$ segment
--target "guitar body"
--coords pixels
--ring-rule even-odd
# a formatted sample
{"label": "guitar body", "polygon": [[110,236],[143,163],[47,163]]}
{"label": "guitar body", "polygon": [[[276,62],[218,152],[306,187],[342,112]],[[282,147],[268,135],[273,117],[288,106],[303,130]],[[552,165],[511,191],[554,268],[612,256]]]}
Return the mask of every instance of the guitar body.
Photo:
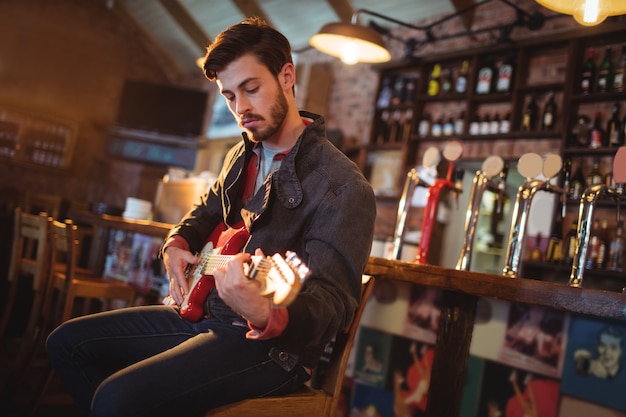
{"label": "guitar body", "polygon": [[228,228],[226,225],[222,224],[215,229],[210,236],[200,254],[198,263],[192,266],[187,273],[189,293],[180,311],[181,316],[187,320],[192,322],[196,322],[200,320],[204,314],[203,305],[210,292],[215,286],[213,275],[204,275],[204,267],[208,258],[212,255],[234,255],[240,252],[244,247],[250,236],[247,230],[243,224],[238,224],[239,227]]}

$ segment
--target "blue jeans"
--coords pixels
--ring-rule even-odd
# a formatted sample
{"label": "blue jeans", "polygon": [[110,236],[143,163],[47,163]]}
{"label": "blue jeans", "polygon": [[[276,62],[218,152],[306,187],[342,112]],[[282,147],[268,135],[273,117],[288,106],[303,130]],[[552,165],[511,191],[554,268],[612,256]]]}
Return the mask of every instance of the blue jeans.
{"label": "blue jeans", "polygon": [[86,416],[101,417],[199,415],[205,410],[246,398],[288,394],[301,386],[310,376],[300,364],[287,371],[269,356],[273,341],[246,340],[247,327],[213,318],[191,323],[181,318],[176,308],[167,306],[146,306],[115,310],[77,318],[64,323],[51,333],[47,341],[46,348],[52,366]]}

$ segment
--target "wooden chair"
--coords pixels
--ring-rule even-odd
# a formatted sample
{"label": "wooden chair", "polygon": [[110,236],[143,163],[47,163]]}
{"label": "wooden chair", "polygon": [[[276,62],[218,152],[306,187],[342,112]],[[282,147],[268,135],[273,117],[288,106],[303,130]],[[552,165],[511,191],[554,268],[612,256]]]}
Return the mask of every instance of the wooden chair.
{"label": "wooden chair", "polygon": [[268,417],[282,416],[299,417],[331,417],[335,411],[341,394],[343,379],[352,347],[362,314],[375,282],[373,277],[364,277],[361,304],[350,325],[335,338],[333,349],[330,359],[327,363],[321,362],[316,372],[323,370],[324,376],[320,384],[320,388],[313,388],[307,385],[297,392],[290,395],[248,399],[211,410],[205,413],[204,417],[239,417],[243,416]]}
{"label": "wooden chair", "polygon": [[68,219],[63,222],[55,220],[51,223],[51,234],[52,238],[50,263],[56,267],[51,269],[51,276],[50,286],[61,292],[60,303],[56,304],[61,307],[62,312],[60,318],[60,322],[64,322],[72,317],[77,298],[94,299],[100,299],[104,301],[116,300],[124,300],[128,306],[133,306],[135,298],[135,289],[127,283],[97,276],[92,273],[86,273],[76,265],[79,253],[78,227]]}
{"label": "wooden chair", "polygon": [[24,195],[23,208],[24,211],[32,214],[36,214],[41,212],[45,212],[54,219],[58,219],[61,213],[62,200],[61,196],[43,193],[37,193],[30,191],[26,191]]}
{"label": "wooden chair", "polygon": [[48,273],[49,251],[49,231],[51,219],[44,213],[37,215],[25,213],[18,206],[14,211],[14,223],[13,242],[8,277],[9,289],[0,326],[0,340],[4,338],[8,326],[11,321],[21,279],[32,279],[32,288],[33,294],[28,320],[22,335],[27,336],[34,334],[41,313],[40,309],[44,295]]}

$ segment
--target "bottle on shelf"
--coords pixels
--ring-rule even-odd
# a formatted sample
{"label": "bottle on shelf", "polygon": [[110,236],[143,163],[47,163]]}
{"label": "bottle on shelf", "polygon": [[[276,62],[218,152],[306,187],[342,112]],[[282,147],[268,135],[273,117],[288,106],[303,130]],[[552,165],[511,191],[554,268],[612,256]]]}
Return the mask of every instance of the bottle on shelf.
{"label": "bottle on shelf", "polygon": [[409,105],[413,103],[415,96],[416,81],[414,77],[407,77],[404,84],[403,91],[402,104]]}
{"label": "bottle on shelf", "polygon": [[500,122],[499,127],[499,133],[504,134],[508,134],[510,131],[510,112],[507,112]]}
{"label": "bottle on shelf", "polygon": [[581,80],[580,89],[582,94],[589,94],[593,92],[593,87],[594,87],[596,67],[595,58],[595,52],[593,48],[590,48],[588,51],[586,60],[583,64],[581,74]]}
{"label": "bottle on shelf", "polygon": [[623,226],[623,220],[619,219],[617,223],[614,236],[611,240],[609,246],[609,253],[608,258],[607,265],[606,269],[612,271],[619,272],[623,272],[624,249]]}
{"label": "bottle on shelf", "polygon": [[398,141],[401,129],[401,120],[403,112],[399,109],[395,109],[392,113],[391,118],[389,125],[389,133],[387,139],[387,143],[395,143]]}
{"label": "bottle on shelf", "polygon": [[594,158],[591,171],[590,170],[586,180],[587,185],[590,186],[602,184],[604,183],[604,176],[600,169],[600,162],[599,158]]}
{"label": "bottle on shelf", "polygon": [[390,117],[390,113],[388,110],[384,110],[381,114],[378,127],[376,141],[377,144],[382,144],[386,143],[388,139],[389,129]]}
{"label": "bottle on shelf", "polygon": [[490,132],[491,117],[489,114],[485,114],[481,121],[480,126],[480,134],[483,135],[488,135]]}
{"label": "bottle on shelf", "polygon": [[431,126],[431,118],[430,113],[426,112],[424,112],[418,126],[418,132],[419,136],[423,138],[428,136],[430,134]]}
{"label": "bottle on shelf", "polygon": [[605,50],[605,54],[602,60],[598,69],[597,84],[597,93],[603,93],[612,91],[613,87],[614,70],[614,66],[612,58],[612,48],[608,45]]}
{"label": "bottle on shelf", "polygon": [[598,244],[598,252],[593,267],[600,270],[605,269],[609,251],[608,247],[610,243],[609,238],[608,223],[607,219],[602,219],[600,223],[599,239]]}
{"label": "bottle on shelf", "polygon": [[579,241],[577,231],[577,220],[573,220],[565,239],[565,247],[563,253],[563,259],[564,263],[568,264],[572,263],[575,256]]}
{"label": "bottle on shelf", "polygon": [[577,147],[586,148],[590,146],[590,119],[585,115],[579,115],[576,120],[576,122],[572,130],[572,140],[571,145]]}
{"label": "bottle on shelf", "polygon": [[500,122],[501,122],[499,113],[496,113],[493,118],[490,122],[489,127],[489,134],[495,134],[499,133]]}
{"label": "bottle on shelf", "polygon": [[460,71],[456,79],[455,86],[455,91],[458,93],[465,93],[467,89],[467,79],[469,68],[469,61],[464,60],[461,66]]}
{"label": "bottle on shelf", "polygon": [[493,56],[490,55],[487,59],[484,65],[479,69],[477,78],[475,94],[487,94],[491,93],[494,74],[493,63]]}
{"label": "bottle on shelf", "polygon": [[413,108],[409,108],[404,111],[402,119],[401,136],[400,140],[404,143],[408,142],[411,133],[413,114]]}
{"label": "bottle on shelf", "polygon": [[626,45],[623,45],[621,51],[621,56],[618,64],[615,69],[613,80],[613,90],[618,92],[622,92],[626,91],[626,86],[625,88],[626,80]]}
{"label": "bottle on shelf", "polygon": [[601,120],[602,116],[601,112],[596,112],[593,125],[590,132],[590,145],[589,145],[591,149],[597,149],[601,147],[606,145],[605,142],[605,135],[603,130],[601,126]]}
{"label": "bottle on shelf", "polygon": [[587,181],[583,173],[582,164],[580,160],[572,176],[570,181],[568,193],[570,198],[576,201],[578,201],[587,187]]}
{"label": "bottle on shelf", "polygon": [[441,93],[443,94],[447,94],[451,92],[452,88],[452,82],[451,73],[449,68],[444,68],[441,72],[441,78],[440,82],[441,86]]}
{"label": "bottle on shelf", "polygon": [[462,135],[464,133],[465,121],[465,111],[462,111],[456,119],[454,123],[454,134],[458,135]]}
{"label": "bottle on shelf", "polygon": [[385,77],[382,82],[382,87],[379,94],[376,105],[379,109],[388,107],[391,103],[391,99],[393,94],[392,81],[390,77]]}
{"label": "bottle on shelf", "polygon": [[434,137],[438,137],[442,136],[443,126],[444,122],[443,120],[443,116],[439,116],[432,124],[431,131],[431,135]]}
{"label": "bottle on shelf", "polygon": [[455,122],[452,116],[453,115],[450,115],[443,125],[443,135],[446,136],[452,136],[454,133],[454,128]]}
{"label": "bottle on shelf", "polygon": [[515,54],[509,54],[499,67],[496,82],[496,86],[495,91],[498,93],[508,93],[512,90],[514,72],[515,66]]}
{"label": "bottle on shelf", "polygon": [[400,105],[403,99],[404,93],[405,82],[404,77],[398,76],[395,80],[393,87],[393,90],[390,104],[393,106],[397,106]]}
{"label": "bottle on shelf", "polygon": [[429,80],[427,94],[430,96],[437,96],[440,91],[440,87],[441,65],[436,63],[433,67]]}
{"label": "bottle on shelf", "polygon": [[620,102],[615,102],[614,104],[611,118],[608,120],[607,124],[606,133],[607,137],[608,145],[612,147],[618,147],[622,145],[623,141],[620,137],[620,131],[622,130],[621,123],[619,116],[620,108]]}
{"label": "bottle on shelf", "polygon": [[593,269],[596,265],[599,254],[600,246],[600,224],[598,219],[594,219],[592,223],[592,227],[590,233],[587,251],[587,257],[585,261],[585,269]]}
{"label": "bottle on shelf", "polygon": [[560,263],[562,261],[563,241],[563,206],[561,202],[556,206],[557,210],[551,231],[546,252],[546,262]]}
{"label": "bottle on shelf", "polygon": [[527,104],[526,109],[522,118],[522,123],[521,130],[527,132],[533,131],[535,129],[537,116],[537,104],[535,96],[533,94]]}
{"label": "bottle on shelf", "polygon": [[472,135],[478,135],[480,134],[481,122],[480,116],[477,111],[474,117],[470,123],[469,130],[469,134]]}
{"label": "bottle on shelf", "polygon": [[556,104],[554,92],[550,92],[548,99],[544,107],[541,122],[541,128],[545,131],[549,130],[553,130],[555,125],[557,112],[557,104]]}
{"label": "bottle on shelf", "polygon": [[541,245],[542,235],[539,231],[535,237],[535,242],[529,256],[529,260],[533,262],[543,262],[544,260],[544,255],[541,250]]}

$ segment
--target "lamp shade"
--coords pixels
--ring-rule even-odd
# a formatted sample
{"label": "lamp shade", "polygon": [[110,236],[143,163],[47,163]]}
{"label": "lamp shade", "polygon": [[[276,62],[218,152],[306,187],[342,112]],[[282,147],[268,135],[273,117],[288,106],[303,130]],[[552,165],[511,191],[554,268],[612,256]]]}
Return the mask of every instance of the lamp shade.
{"label": "lamp shade", "polygon": [[330,23],[323,26],[318,33],[312,36],[309,40],[310,45],[324,53],[341,59],[344,63],[353,64],[358,62],[375,63],[385,62],[391,60],[391,55],[384,45],[382,37],[375,31],[369,28],[353,24],[335,23]]}
{"label": "lamp shade", "polygon": [[602,22],[606,17],[611,16],[626,14],[626,0],[536,0],[536,2],[549,9],[560,13],[572,15],[578,23],[588,26],[596,25]]}

